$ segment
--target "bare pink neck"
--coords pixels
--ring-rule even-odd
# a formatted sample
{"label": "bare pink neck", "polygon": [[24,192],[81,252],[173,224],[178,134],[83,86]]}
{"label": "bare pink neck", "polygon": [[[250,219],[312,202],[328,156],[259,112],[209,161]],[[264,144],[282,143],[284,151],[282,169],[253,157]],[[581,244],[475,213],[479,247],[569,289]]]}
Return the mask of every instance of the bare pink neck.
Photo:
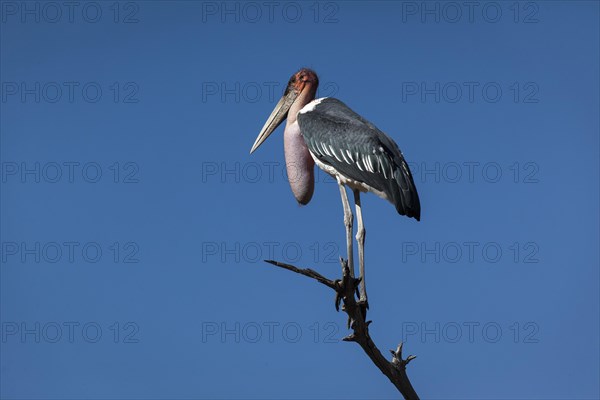
{"label": "bare pink neck", "polygon": [[300,94],[296,100],[292,105],[288,112],[287,121],[287,125],[292,125],[297,119],[297,115],[300,110],[307,104],[314,100],[316,95],[317,85],[311,83],[307,83],[305,88]]}
{"label": "bare pink neck", "polygon": [[314,190],[314,160],[310,154],[303,137],[299,126],[296,122],[298,112],[307,104],[314,99],[316,91],[316,84],[314,87],[310,87],[302,92],[289,110],[284,135],[284,150],[288,177],[291,188],[294,195],[299,204],[305,205],[311,200]]}

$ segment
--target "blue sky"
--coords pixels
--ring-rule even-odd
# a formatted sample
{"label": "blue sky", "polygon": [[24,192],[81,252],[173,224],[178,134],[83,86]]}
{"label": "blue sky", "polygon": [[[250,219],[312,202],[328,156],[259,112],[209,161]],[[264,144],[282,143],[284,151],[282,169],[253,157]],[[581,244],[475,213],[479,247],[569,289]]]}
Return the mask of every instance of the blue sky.
{"label": "blue sky", "polygon": [[471,9],[463,3],[421,2],[330,2],[232,3],[183,1],[83,2],[72,8],[61,3],[0,2],[1,144],[0,395],[6,399],[123,398],[397,398],[395,390],[356,345],[340,341],[347,334],[345,316],[335,312],[331,290],[306,279],[261,263],[268,257],[312,268],[331,278],[339,276],[338,255],[345,255],[345,239],[338,188],[320,171],[313,201],[303,208],[296,205],[284,173],[282,127],[251,157],[249,149],[292,73],[306,65],[320,75],[320,95],[338,97],[396,140],[411,166],[422,203],[422,222],[399,216],[391,205],[373,195],[363,196],[371,333],[383,353],[405,340],[405,352],[418,355],[408,368],[411,381],[423,399],[595,399],[599,397],[599,53],[598,2],[480,2]]}

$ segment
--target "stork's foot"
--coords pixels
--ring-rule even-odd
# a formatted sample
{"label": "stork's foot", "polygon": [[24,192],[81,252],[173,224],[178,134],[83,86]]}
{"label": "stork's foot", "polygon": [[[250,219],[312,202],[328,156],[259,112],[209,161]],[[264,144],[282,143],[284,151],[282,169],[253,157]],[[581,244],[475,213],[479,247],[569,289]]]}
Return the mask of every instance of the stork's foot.
{"label": "stork's foot", "polygon": [[369,305],[368,300],[366,297],[361,296],[357,302],[358,305],[366,307],[366,309],[369,309]]}
{"label": "stork's foot", "polygon": [[[348,279],[340,280],[336,280],[335,283],[336,287],[335,304],[336,311],[340,311],[340,305],[343,299],[347,296],[348,292],[348,285],[352,286],[351,292],[353,295],[356,291],[356,287],[360,284],[360,279],[357,279],[349,277]],[[359,301],[357,304],[361,303]]]}
{"label": "stork's foot", "polygon": [[357,306],[359,307],[364,318],[366,321],[367,311],[369,308],[368,300],[366,299],[359,299],[358,303],[357,301]]}
{"label": "stork's foot", "polygon": [[335,306],[337,311],[339,311],[341,301],[348,296],[352,296],[356,293],[358,298],[358,288],[362,278],[355,279],[357,278],[352,277],[348,266],[347,260],[340,259],[342,266],[343,275],[341,280],[336,280],[335,283],[336,296],[335,297]]}

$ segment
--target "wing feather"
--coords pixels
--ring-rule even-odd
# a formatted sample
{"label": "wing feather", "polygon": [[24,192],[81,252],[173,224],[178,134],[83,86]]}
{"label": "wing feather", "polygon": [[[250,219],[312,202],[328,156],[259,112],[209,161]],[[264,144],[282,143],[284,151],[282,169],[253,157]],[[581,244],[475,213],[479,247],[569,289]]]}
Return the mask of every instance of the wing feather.
{"label": "wing feather", "polygon": [[420,219],[420,202],[411,172],[397,144],[388,136],[337,99],[325,98],[310,111],[298,114],[298,121],[301,132],[309,149],[321,162],[334,168],[346,177],[366,184],[379,192],[385,193],[387,197],[395,206],[399,214]]}

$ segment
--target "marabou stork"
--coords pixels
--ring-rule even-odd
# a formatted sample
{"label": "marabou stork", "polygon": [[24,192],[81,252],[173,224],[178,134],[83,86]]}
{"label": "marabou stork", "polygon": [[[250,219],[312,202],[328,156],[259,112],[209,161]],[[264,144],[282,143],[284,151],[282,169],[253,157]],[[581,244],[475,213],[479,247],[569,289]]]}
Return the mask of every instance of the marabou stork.
{"label": "marabou stork", "polygon": [[390,137],[335,98],[315,98],[318,85],[318,77],[314,71],[304,67],[291,77],[283,96],[277,104],[256,139],[250,152],[254,152],[287,117],[284,135],[284,148],[287,171],[292,191],[299,204],[304,205],[311,200],[314,189],[314,163],[337,180],[343,205],[346,232],[348,265],[353,278],[354,272],[352,243],[353,217],[345,187],[353,189],[358,224],[356,238],[357,242],[361,283],[360,288],[360,302],[368,307],[365,284],[364,255],[365,231],[360,200],[360,192],[371,192],[392,203],[399,214],[420,220],[420,204],[418,194],[409,168],[398,146]]}

